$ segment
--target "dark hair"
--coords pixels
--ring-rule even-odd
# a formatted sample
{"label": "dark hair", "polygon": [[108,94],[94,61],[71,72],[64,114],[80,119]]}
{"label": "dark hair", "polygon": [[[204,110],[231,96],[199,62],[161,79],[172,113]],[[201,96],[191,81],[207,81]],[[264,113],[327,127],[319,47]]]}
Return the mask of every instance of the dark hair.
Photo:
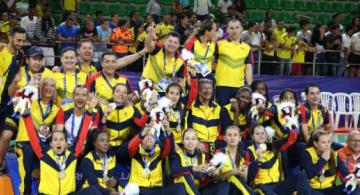
{"label": "dark hair", "polygon": [[330,31],[331,31],[335,30],[340,29],[340,25],[338,24],[334,24],[330,26]]}
{"label": "dark hair", "polygon": [[115,17],[113,16],[118,15],[118,13],[114,12],[112,12],[111,15],[111,17]]}
{"label": "dark hair", "polygon": [[10,36],[14,36],[16,33],[25,34],[26,34],[26,30],[24,28],[20,27],[14,27],[12,28],[11,28],[9,32]]}
{"label": "dark hair", "polygon": [[101,129],[96,128],[92,129],[89,133],[87,137],[87,139],[84,152],[85,155],[89,152],[95,149],[94,143],[101,133],[107,133],[106,131],[102,129]]}
{"label": "dark hair", "polygon": [[87,87],[85,85],[81,85],[79,84],[77,85],[76,85],[73,91],[73,96],[75,93],[76,89],[83,88],[81,89],[86,89],[88,91]]}
{"label": "dark hair", "polygon": [[[202,151],[201,151],[197,148],[196,147],[194,153],[198,162],[198,164],[202,164]],[[197,137],[196,131],[194,129],[190,128],[189,128],[185,130],[184,131],[182,134],[182,140],[183,142],[186,133],[192,131],[190,132],[194,132]]]}
{"label": "dark hair", "polygon": [[187,15],[183,14],[179,14],[178,17],[178,21],[181,22],[181,20],[182,20],[188,17]]}
{"label": "dark hair", "polygon": [[103,12],[98,10],[98,11],[95,12],[95,16],[98,16],[103,14]]}
{"label": "dark hair", "polygon": [[[318,142],[320,137],[320,136],[325,135],[330,135],[329,133],[323,130],[319,129],[312,132],[308,143],[309,146],[312,147],[316,148],[314,142]],[[336,165],[335,152],[331,151],[330,158],[328,164],[329,162],[329,168],[330,172],[332,175],[336,173]]]}
{"label": "dark hair", "polygon": [[286,89],[282,91],[280,95],[280,101],[282,99],[286,92],[289,92],[293,94],[295,101],[295,105],[299,104],[297,102],[297,97],[296,92],[291,89]]}
{"label": "dark hair", "polygon": [[208,19],[204,20],[201,24],[200,28],[195,36],[199,39],[201,35],[202,37],[206,32],[207,31],[211,31],[213,27],[214,22],[212,20]]}
{"label": "dark hair", "polygon": [[73,51],[75,54],[76,57],[77,55],[77,53],[75,49],[71,47],[67,47],[63,48],[60,52],[60,56],[61,58],[64,54],[65,53],[69,51]]}
{"label": "dark hair", "polygon": [[[175,87],[179,88],[180,92],[180,96],[181,98],[182,90],[181,85],[180,84],[176,82],[174,82],[170,83],[166,88],[166,92],[165,90],[166,94],[169,93],[170,88]],[[181,101],[179,100],[176,105],[177,106],[181,104]]]}
{"label": "dark hair", "polygon": [[299,22],[300,27],[302,28],[306,25],[310,24],[310,20],[307,18],[302,18]]}
{"label": "dark hair", "polygon": [[175,31],[173,31],[169,32],[166,36],[166,38],[170,37],[170,36],[178,38],[179,41],[181,41],[181,37],[179,33]]}
{"label": "dark hair", "polygon": [[90,39],[85,38],[81,39],[78,43],[78,48],[80,48],[81,47],[83,43],[91,43],[92,45],[92,41]]}
{"label": "dark hair", "polygon": [[287,26],[287,31],[288,33],[292,33],[296,31],[296,27],[294,26],[289,26],[288,28]]}
{"label": "dark hair", "polygon": [[320,44],[318,43],[322,43],[320,31],[319,29],[324,25],[321,24],[317,24],[313,29],[312,35],[313,34],[311,38],[311,42],[314,46],[316,43]]}
{"label": "dark hair", "polygon": [[128,22],[128,19],[124,18],[121,18],[119,21],[119,26],[122,27]]}
{"label": "dark hair", "polygon": [[257,23],[253,21],[250,21],[248,24],[247,28],[249,29],[254,26],[258,24]]}
{"label": "dark hair", "polygon": [[348,32],[355,29],[353,27],[352,25],[346,25],[345,28],[345,32]]}
{"label": "dark hair", "polygon": [[127,88],[127,93],[128,95],[130,91],[129,90],[127,85],[123,83],[119,83],[115,84],[115,86],[113,88],[113,95],[115,91],[115,89],[119,86],[125,86],[126,90]]}
{"label": "dark hair", "polygon": [[258,80],[254,81],[251,85],[251,89],[254,93],[256,91],[256,87],[260,84],[264,84],[265,88],[265,92],[266,94],[264,95],[268,102],[269,98],[269,96],[268,87],[265,81],[261,80]]}
{"label": "dark hair", "polygon": [[115,53],[111,51],[106,51],[108,52],[104,52],[101,56],[100,61],[101,59],[101,62],[104,60],[105,56],[115,56],[116,58],[116,53]]}
{"label": "dark hair", "polygon": [[66,131],[55,130],[53,131],[52,131],[48,139],[51,143],[52,142],[53,136],[55,133],[62,133],[64,136],[66,142],[68,139]]}
{"label": "dark hair", "polygon": [[314,83],[309,84],[307,87],[306,87],[304,91],[307,96],[309,92],[309,90],[312,86],[313,87],[318,88],[320,91],[320,86]]}

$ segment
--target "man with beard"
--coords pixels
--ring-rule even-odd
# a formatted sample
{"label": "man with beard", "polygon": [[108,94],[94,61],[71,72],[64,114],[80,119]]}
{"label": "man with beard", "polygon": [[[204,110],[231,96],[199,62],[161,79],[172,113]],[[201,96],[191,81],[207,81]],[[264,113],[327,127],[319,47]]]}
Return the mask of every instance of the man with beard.
{"label": "man with beard", "polygon": [[220,114],[221,108],[216,102],[212,101],[213,89],[213,82],[208,79],[199,79],[199,95],[191,107],[189,111],[187,120],[188,124],[188,128],[193,128],[196,132],[197,136],[199,140],[202,144],[199,145],[201,150],[203,150],[207,156],[214,154],[215,150],[215,141],[217,141],[219,137],[220,127]]}
{"label": "man with beard", "polygon": [[15,122],[10,118],[12,111],[12,107],[7,105],[10,100],[10,97],[8,92],[8,88],[15,78],[16,75],[20,68],[23,55],[21,51],[22,48],[26,39],[26,32],[23,28],[19,27],[15,27],[10,30],[8,38],[9,42],[4,48],[0,49],[0,59],[1,63],[0,70],[0,125],[1,134],[0,143],[0,175],[5,169],[5,165],[3,159],[8,146],[9,141],[13,136],[17,130],[17,126]]}
{"label": "man with beard", "polygon": [[84,73],[89,77],[94,73],[100,70],[101,68],[100,64],[96,62],[95,63],[92,59],[94,53],[93,44],[91,40],[87,39],[81,39],[78,46],[77,52],[79,56],[77,63],[77,69]]}
{"label": "man with beard", "polygon": [[225,131],[229,126],[233,126],[233,125],[237,126],[241,129],[243,138],[250,138],[249,133],[249,123],[247,120],[248,111],[249,111],[251,104],[251,96],[252,92],[250,88],[248,87],[242,87],[237,91],[235,99],[232,99],[231,102],[223,107],[220,114],[221,118],[221,127],[222,131],[220,133],[222,137],[225,133]]}

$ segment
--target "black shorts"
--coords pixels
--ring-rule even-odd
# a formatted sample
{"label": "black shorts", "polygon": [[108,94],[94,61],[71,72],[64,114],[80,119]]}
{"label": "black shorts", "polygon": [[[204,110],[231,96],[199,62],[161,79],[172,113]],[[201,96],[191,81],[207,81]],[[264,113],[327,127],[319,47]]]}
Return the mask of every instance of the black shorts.
{"label": "black shorts", "polygon": [[0,132],[1,132],[5,130],[12,131],[15,136],[17,132],[18,120],[18,119],[12,117],[13,109],[12,110],[12,105],[8,106],[4,105],[6,106],[0,106]]}

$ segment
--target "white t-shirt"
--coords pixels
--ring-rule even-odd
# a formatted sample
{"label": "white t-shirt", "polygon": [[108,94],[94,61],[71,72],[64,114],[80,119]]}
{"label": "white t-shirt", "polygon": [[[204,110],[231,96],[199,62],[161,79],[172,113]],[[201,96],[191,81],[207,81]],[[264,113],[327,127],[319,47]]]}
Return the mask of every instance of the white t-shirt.
{"label": "white t-shirt", "polygon": [[342,48],[341,57],[343,58],[345,56],[344,51],[345,47],[346,48],[350,49],[351,43],[351,38],[345,33],[343,33],[342,36]]}
{"label": "white t-shirt", "polygon": [[221,13],[226,14],[228,13],[228,9],[231,5],[232,7],[232,2],[233,1],[229,0],[226,2],[223,0],[219,0],[217,5],[220,9]]}
{"label": "white t-shirt", "polygon": [[21,21],[20,26],[25,29],[28,37],[32,38],[34,37],[35,29],[36,21],[37,23],[38,19],[35,15],[33,18],[33,20],[30,20],[28,16],[25,16],[21,18]]}
{"label": "white t-shirt", "polygon": [[195,0],[194,2],[194,6],[193,10],[195,14],[200,15],[205,15],[209,14],[209,8],[212,7],[211,1],[209,0]]}
{"label": "white t-shirt", "polygon": [[254,46],[259,46],[261,42],[261,34],[260,32],[254,33],[256,32],[251,32],[247,30],[243,32],[240,39],[242,39],[240,40]]}
{"label": "white t-shirt", "polygon": [[76,138],[79,132],[83,115],[77,116],[75,114],[74,123],[73,132],[71,132],[72,130],[72,122],[74,115],[73,113],[65,123],[65,128],[68,135],[68,144],[72,145]]}
{"label": "white t-shirt", "polygon": [[[351,36],[351,44],[354,48],[356,50],[360,50],[360,32],[358,32],[354,34]],[[360,52],[352,52],[358,55],[360,55]]]}

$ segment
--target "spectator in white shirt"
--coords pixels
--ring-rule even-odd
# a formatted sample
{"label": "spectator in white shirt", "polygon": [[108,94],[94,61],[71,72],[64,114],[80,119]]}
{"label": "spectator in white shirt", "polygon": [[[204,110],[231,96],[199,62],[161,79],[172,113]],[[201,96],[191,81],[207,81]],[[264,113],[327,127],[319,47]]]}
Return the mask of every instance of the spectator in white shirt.
{"label": "spectator in white shirt", "polygon": [[221,15],[222,13],[223,18],[228,16],[228,8],[233,5],[232,1],[230,0],[219,0],[217,6],[220,11]]}
{"label": "spectator in white shirt", "polygon": [[197,15],[197,19],[201,21],[205,20],[207,17],[210,11],[210,8],[213,7],[211,0],[194,0],[193,12]]}
{"label": "spectator in white shirt", "polygon": [[349,56],[350,70],[350,72],[349,76],[352,77],[360,77],[360,32],[357,32],[351,36],[351,46],[350,50],[351,52]]}
{"label": "spectator in white shirt", "polygon": [[345,71],[345,69],[349,64],[348,58],[349,56],[351,44],[351,38],[350,38],[353,33],[353,27],[350,25],[349,25],[345,27],[345,31],[342,35],[342,51],[340,56],[340,60],[341,64],[338,68],[337,72],[337,76],[342,76]]}
{"label": "spectator in white shirt", "polygon": [[26,30],[27,40],[29,41],[25,42],[25,46],[31,46],[31,44],[33,41],[33,40],[35,33],[35,27],[38,20],[38,16],[37,18],[35,15],[36,12],[35,7],[29,7],[28,10],[28,15],[21,18],[20,26]]}

